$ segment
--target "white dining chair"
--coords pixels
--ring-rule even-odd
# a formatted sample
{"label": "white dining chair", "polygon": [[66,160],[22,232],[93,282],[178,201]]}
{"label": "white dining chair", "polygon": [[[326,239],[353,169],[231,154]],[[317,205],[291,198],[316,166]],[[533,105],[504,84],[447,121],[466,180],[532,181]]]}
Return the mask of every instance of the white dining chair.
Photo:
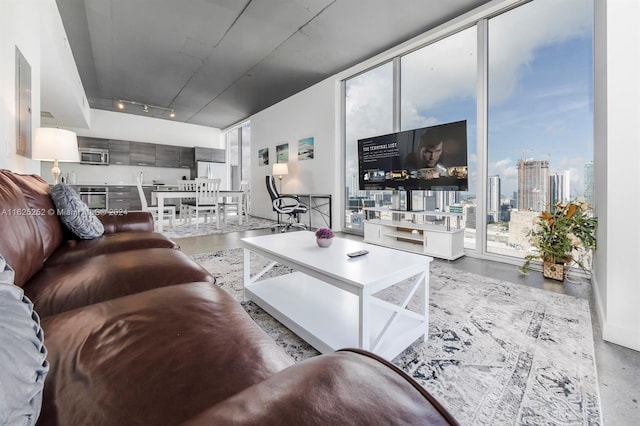
{"label": "white dining chair", "polygon": [[[185,225],[190,219],[189,205],[185,202],[191,202],[195,201],[195,197],[184,197],[180,198],[179,209],[178,209],[180,221]],[[178,180],[177,183],[179,191],[189,191],[196,192],[197,185],[195,180]]]}
{"label": "white dining chair", "polygon": [[[158,221],[158,206],[149,205],[145,196],[141,181],[139,177],[136,180],[136,184],[138,191],[141,203],[141,210],[151,213],[154,219],[154,223]],[[168,218],[170,223],[171,228],[175,227],[176,213],[176,206],[169,204],[170,205],[165,204],[163,210],[163,217]]]}
{"label": "white dining chair", "polygon": [[196,221],[196,230],[199,226],[199,212],[204,212],[205,223],[209,215],[215,214],[216,220],[216,228],[220,228],[220,213],[222,212],[224,218],[224,204],[220,203],[219,194],[221,179],[196,178],[196,195],[195,200],[183,202],[188,206],[189,212],[189,223],[191,223],[191,218],[194,217]]}
{"label": "white dining chair", "polygon": [[236,212],[239,218],[241,214],[242,215],[248,215],[249,184],[249,181],[241,181],[240,185],[240,189],[242,192],[240,203],[240,211],[238,211],[238,204],[236,196],[232,197],[223,197],[224,208],[225,218],[225,223],[228,216],[232,212]]}

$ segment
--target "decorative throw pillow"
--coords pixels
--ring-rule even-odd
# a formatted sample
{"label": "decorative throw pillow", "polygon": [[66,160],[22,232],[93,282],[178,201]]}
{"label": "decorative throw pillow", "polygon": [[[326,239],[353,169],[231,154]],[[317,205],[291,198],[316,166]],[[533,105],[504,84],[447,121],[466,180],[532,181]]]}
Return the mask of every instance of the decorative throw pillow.
{"label": "decorative throw pillow", "polygon": [[42,404],[42,395],[45,378],[49,369],[47,358],[47,352],[43,343],[43,332],[40,326],[40,320],[31,302],[24,294],[22,289],[13,284],[14,272],[0,254],[0,425],[34,425],[39,416]]}
{"label": "decorative throw pillow", "polygon": [[92,239],[103,235],[104,231],[103,225],[100,221],[72,188],[65,184],[61,183],[54,186],[51,190],[51,195],[53,202],[57,209],[60,219],[70,231],[80,239]]}

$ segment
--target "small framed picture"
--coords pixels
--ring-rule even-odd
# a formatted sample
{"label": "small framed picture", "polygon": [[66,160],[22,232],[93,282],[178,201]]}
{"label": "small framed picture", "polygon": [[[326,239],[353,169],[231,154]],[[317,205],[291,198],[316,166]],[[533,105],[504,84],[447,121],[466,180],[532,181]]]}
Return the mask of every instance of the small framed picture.
{"label": "small framed picture", "polygon": [[267,148],[261,148],[263,149],[258,149],[258,166],[264,166],[269,164],[269,149]]}
{"label": "small framed picture", "polygon": [[309,160],[314,158],[314,137],[307,137],[309,138],[300,139],[298,143],[298,160]]}

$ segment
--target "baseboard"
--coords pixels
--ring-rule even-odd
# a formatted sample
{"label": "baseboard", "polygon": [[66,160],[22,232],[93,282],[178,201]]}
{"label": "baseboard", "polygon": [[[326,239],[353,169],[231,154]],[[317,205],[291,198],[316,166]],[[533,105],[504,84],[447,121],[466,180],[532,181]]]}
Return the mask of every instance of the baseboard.
{"label": "baseboard", "polygon": [[602,332],[602,339],[608,342],[623,346],[640,352],[640,329],[637,327],[621,326],[608,322],[606,316],[606,312],[603,305],[601,296],[597,282],[596,274],[593,274],[592,279],[592,285],[596,306],[596,314],[600,324]]}
{"label": "baseboard", "polygon": [[627,327],[622,327],[616,324],[605,323],[603,327],[603,340],[632,349],[636,351],[640,351],[640,331]]}

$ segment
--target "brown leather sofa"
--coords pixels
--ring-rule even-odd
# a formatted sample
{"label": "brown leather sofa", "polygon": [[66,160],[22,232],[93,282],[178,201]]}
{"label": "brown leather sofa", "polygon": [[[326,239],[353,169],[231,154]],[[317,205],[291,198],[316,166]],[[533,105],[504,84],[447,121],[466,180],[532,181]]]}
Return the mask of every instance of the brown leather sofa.
{"label": "brown leather sofa", "polygon": [[21,175],[3,169],[0,173],[0,252],[15,271],[15,284],[22,287],[40,315],[50,369],[45,382],[39,425],[169,425],[187,423],[191,425],[272,424],[457,424],[451,415],[411,378],[391,364],[366,351],[348,350],[324,355],[296,364],[260,329],[237,302],[216,286],[214,277],[182,253],[174,242],[153,231],[151,216],[142,212],[100,216],[106,234],[93,240],[71,239],[55,213],[46,182],[35,175]]}

